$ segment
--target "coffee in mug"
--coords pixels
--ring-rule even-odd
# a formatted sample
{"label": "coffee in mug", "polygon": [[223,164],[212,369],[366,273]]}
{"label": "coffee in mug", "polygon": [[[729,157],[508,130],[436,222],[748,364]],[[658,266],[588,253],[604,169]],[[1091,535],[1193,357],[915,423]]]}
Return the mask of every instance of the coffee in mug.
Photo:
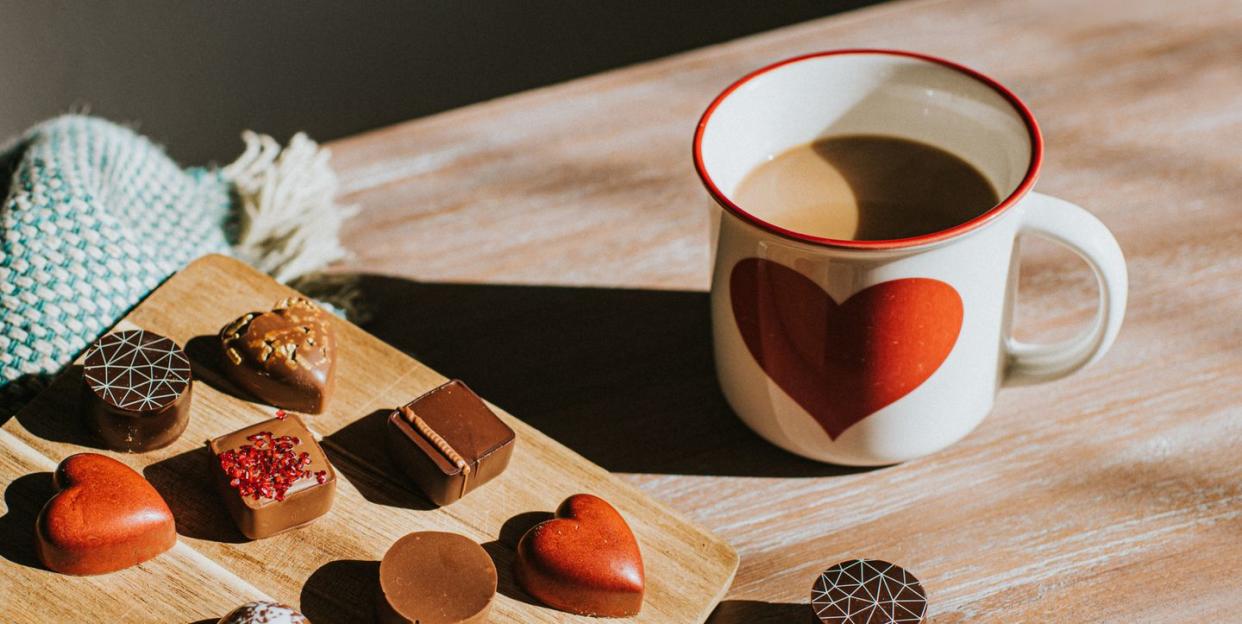
{"label": "coffee in mug", "polygon": [[790,230],[833,239],[876,240],[908,238],[948,229],[983,214],[1000,200],[996,191],[982,173],[958,156],[928,143],[884,135],[829,136],[792,147],[753,168],[741,181],[735,194],[738,204],[760,218]]}

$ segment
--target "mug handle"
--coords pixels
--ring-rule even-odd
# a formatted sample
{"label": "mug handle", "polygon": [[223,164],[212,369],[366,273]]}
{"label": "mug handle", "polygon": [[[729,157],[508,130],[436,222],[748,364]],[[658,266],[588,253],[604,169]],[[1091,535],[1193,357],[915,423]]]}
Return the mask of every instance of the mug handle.
{"label": "mug handle", "polygon": [[1015,340],[1010,336],[1005,337],[1006,366],[1003,384],[1008,386],[1034,384],[1062,378],[1100,359],[1113,343],[1121,327],[1125,311],[1128,287],[1127,270],[1122,252],[1114,236],[1101,221],[1083,208],[1058,198],[1031,192],[1023,202],[1023,216],[1018,235],[1034,235],[1062,244],[1075,252],[1089,264],[1097,280],[1099,296],[1097,310],[1091,326],[1077,337],[1061,342],[1049,344],[1032,344]]}

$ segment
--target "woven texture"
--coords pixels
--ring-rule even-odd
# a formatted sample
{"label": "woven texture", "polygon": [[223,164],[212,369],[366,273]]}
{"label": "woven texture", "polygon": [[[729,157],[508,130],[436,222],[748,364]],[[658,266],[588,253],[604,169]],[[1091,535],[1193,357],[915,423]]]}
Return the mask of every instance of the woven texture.
{"label": "woven texture", "polygon": [[230,184],[215,169],[181,169],[157,146],[127,128],[89,117],[65,116],[38,125],[0,156],[0,190],[9,185],[0,209],[0,393],[0,421],[6,417],[170,275],[204,253],[228,253],[231,210]]}

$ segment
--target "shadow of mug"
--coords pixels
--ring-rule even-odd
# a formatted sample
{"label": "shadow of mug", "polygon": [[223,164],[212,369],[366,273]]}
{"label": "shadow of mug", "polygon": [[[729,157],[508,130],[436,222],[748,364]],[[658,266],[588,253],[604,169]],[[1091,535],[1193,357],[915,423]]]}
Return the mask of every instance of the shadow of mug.
{"label": "shadow of mug", "polygon": [[818,463],[786,453],[753,434],[731,412],[718,388],[713,359],[707,293],[597,288],[424,283],[386,276],[360,275],[361,295],[374,316],[363,328],[447,376],[465,379],[478,393],[611,472],[782,477],[819,477],[857,473],[860,469]]}

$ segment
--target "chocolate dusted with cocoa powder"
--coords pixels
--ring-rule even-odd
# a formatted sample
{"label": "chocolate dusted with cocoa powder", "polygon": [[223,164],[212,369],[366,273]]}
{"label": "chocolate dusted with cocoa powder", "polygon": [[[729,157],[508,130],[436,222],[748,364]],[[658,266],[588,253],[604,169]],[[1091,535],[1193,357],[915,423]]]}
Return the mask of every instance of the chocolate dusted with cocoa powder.
{"label": "chocolate dusted with cocoa powder", "polygon": [[181,347],[169,338],[143,330],[127,330],[104,335],[88,350],[83,366],[84,392],[84,414],[87,425],[108,449],[129,452],[141,452],[166,447],[179,437],[188,424],[192,391],[192,379],[190,362]]}
{"label": "chocolate dusted with cocoa powder", "polygon": [[388,443],[391,456],[409,478],[435,503],[442,506],[451,504],[503,472],[511,458],[515,444],[515,433],[472,391],[460,380],[453,380],[430,391],[392,413],[388,419]]}
{"label": "chocolate dusted with cocoa powder", "polygon": [[211,456],[213,477],[223,502],[242,534],[251,539],[261,539],[304,525],[327,513],[334,502],[336,486],[335,472],[323,451],[297,415],[290,414],[282,418],[276,418],[252,425],[212,440],[208,444]]}
{"label": "chocolate dusted with cocoa powder", "polygon": [[380,624],[479,624],[486,621],[497,590],[498,574],[491,557],[479,544],[461,535],[443,532],[417,532],[406,535],[393,544],[385,554],[380,564],[376,616]]}
{"label": "chocolate dusted with cocoa powder", "polygon": [[239,317],[222,328],[219,335],[224,358],[222,365],[229,378],[249,392],[270,405],[311,414],[322,413],[334,390],[336,348],[329,315],[309,300],[301,297],[291,297],[279,302],[269,312],[250,312]]}

